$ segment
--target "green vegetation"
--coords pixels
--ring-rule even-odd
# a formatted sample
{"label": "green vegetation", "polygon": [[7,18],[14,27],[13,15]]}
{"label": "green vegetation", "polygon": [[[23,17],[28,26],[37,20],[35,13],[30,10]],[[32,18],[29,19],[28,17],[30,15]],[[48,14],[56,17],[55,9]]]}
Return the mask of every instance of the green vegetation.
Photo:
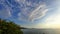
{"label": "green vegetation", "polygon": [[18,25],[10,21],[8,21],[0,19],[0,34],[23,34],[22,30],[21,32],[21,27]]}

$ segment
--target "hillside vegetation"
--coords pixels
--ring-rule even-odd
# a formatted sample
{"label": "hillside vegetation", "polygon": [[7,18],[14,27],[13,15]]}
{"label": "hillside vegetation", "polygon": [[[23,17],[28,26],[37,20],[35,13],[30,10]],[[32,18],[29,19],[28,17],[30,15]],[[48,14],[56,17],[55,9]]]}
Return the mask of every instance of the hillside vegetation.
{"label": "hillside vegetation", "polygon": [[0,34],[23,34],[22,30],[21,32],[21,27],[13,22],[0,19]]}

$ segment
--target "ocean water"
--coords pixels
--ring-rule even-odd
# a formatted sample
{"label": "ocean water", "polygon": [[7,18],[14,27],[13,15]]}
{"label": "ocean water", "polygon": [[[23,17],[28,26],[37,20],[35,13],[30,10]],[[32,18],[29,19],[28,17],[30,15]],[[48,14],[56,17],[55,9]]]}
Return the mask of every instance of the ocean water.
{"label": "ocean water", "polygon": [[60,29],[22,29],[23,33],[26,34],[60,34]]}

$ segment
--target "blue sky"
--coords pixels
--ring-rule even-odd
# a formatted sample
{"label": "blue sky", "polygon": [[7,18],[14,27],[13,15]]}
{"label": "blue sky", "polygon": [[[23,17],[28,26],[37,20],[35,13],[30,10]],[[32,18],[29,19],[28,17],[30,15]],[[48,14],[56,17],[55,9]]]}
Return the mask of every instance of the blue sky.
{"label": "blue sky", "polygon": [[[32,28],[55,28],[55,25],[57,29],[58,27],[56,25],[60,26],[59,23],[60,25],[60,20],[59,22],[60,18],[60,0],[0,0],[0,18],[10,20],[16,23],[17,24],[18,24],[24,27]],[[51,27],[51,26],[52,26],[53,27]]]}

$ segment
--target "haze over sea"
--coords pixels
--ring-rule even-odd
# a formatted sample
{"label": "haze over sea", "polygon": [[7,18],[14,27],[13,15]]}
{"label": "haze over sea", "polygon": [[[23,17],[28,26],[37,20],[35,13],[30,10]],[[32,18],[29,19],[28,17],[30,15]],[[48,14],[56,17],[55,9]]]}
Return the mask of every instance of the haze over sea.
{"label": "haze over sea", "polygon": [[24,29],[22,30],[24,34],[60,34],[60,29]]}

